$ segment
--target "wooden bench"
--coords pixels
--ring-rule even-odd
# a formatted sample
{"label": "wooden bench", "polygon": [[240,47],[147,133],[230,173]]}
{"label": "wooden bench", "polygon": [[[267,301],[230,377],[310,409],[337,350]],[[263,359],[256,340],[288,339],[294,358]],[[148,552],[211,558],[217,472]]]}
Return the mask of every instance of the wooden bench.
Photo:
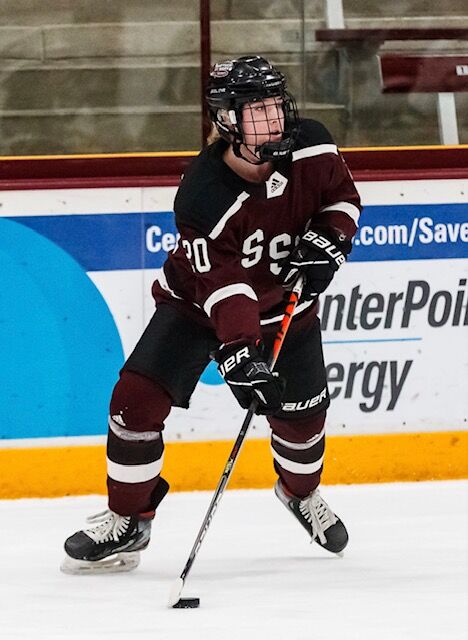
{"label": "wooden bench", "polygon": [[[349,80],[356,65],[362,64],[363,57],[371,58],[377,54],[380,69],[382,93],[437,93],[437,107],[440,141],[447,145],[459,144],[456,108],[454,92],[468,91],[468,56],[436,53],[413,55],[405,53],[390,53],[380,54],[379,49],[387,41],[461,41],[468,40],[468,28],[346,28],[342,0],[324,0],[326,12],[326,28],[315,30],[316,41],[326,43],[335,43],[340,55],[340,73]],[[353,96],[351,90],[349,109],[353,110]]]}
{"label": "wooden bench", "polygon": [[379,59],[383,93],[437,93],[437,102],[440,138],[442,143],[448,145],[459,144],[459,140],[454,92],[468,92],[468,56],[446,55],[415,55],[393,54],[380,54]]}
{"label": "wooden bench", "polygon": [[350,29],[344,28],[331,28],[319,29],[315,31],[315,36],[317,41],[326,42],[334,42],[344,44],[352,42],[370,42],[383,43],[387,41],[430,40],[468,40],[468,28],[394,28],[380,29],[374,28]]}
{"label": "wooden bench", "polygon": [[346,28],[343,7],[343,0],[325,0],[325,16],[327,28],[316,30],[316,41],[343,43],[369,41],[382,43],[388,40],[462,40],[468,39],[468,28],[389,28],[385,29],[377,28],[362,28],[356,29]]}

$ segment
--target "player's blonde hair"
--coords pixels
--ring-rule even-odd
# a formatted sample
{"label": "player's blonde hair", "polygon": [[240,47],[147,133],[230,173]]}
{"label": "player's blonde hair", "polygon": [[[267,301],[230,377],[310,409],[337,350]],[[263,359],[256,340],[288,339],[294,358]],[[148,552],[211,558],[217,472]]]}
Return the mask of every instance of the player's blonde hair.
{"label": "player's blonde hair", "polygon": [[210,132],[207,138],[207,142],[208,144],[212,144],[219,140],[221,137],[217,128],[214,124],[213,124]]}

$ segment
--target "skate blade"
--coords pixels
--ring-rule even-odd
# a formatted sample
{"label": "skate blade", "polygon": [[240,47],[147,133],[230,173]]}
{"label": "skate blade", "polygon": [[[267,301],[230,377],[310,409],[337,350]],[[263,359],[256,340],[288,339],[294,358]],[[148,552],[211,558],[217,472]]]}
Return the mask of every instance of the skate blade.
{"label": "skate blade", "polygon": [[311,538],[310,540],[310,544],[313,544],[314,542],[318,544],[326,551],[327,551],[337,557],[342,558],[344,557],[344,550],[337,552],[331,551],[327,549],[326,549],[321,545],[319,544],[315,538]]}
{"label": "skate blade", "polygon": [[140,555],[139,551],[127,552],[129,553],[122,552],[98,561],[93,561],[79,560],[66,556],[60,567],[61,571],[69,575],[82,575],[103,574],[125,572],[133,571],[140,564]]}

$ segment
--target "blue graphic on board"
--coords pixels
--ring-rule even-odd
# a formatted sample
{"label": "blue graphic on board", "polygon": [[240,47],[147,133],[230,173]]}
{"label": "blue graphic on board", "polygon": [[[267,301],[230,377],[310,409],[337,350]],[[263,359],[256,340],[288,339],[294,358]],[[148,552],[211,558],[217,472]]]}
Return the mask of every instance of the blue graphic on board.
{"label": "blue graphic on board", "polygon": [[[168,252],[175,248],[178,238],[172,210],[164,212],[37,216],[0,218],[0,266],[2,277],[0,289],[0,345],[1,353],[0,382],[3,401],[0,405],[0,439],[51,436],[104,434],[110,393],[124,359],[118,331],[108,307],[86,272],[123,270],[162,267]],[[468,204],[368,206],[364,208],[350,262],[461,258],[468,258]],[[210,385],[224,384],[213,361],[202,374],[201,382]]]}
{"label": "blue graphic on board", "polygon": [[72,256],[87,271],[106,271],[162,267],[168,251],[173,250],[176,244],[177,236],[173,212],[137,213],[92,214],[12,217],[10,219],[28,227],[52,241]]}
{"label": "blue graphic on board", "polygon": [[71,255],[45,237],[23,225],[0,217],[0,271],[2,279],[0,290],[0,352],[1,356],[0,381],[2,400],[0,404],[0,438],[88,435],[105,433],[110,393],[124,359],[121,343],[115,323],[105,302],[93,283]]}
{"label": "blue graphic on board", "polygon": [[354,241],[354,246],[349,261],[374,261],[432,259],[464,258],[468,257],[468,201],[467,204],[443,204],[366,206],[361,216],[359,228]]}
{"label": "blue graphic on board", "polygon": [[205,369],[200,379],[200,383],[201,382],[208,385],[215,385],[213,386],[224,384],[224,380],[218,371],[216,362],[212,361],[208,365]]}
{"label": "blue graphic on board", "polygon": [[[161,212],[118,214],[102,214],[17,217],[11,219],[36,231],[61,247],[75,259],[86,271],[101,271],[125,269],[158,268],[162,266],[168,251],[175,249],[177,237],[173,211]],[[372,261],[461,258],[468,257],[468,204],[426,204],[422,205],[396,205],[366,206],[363,211],[350,260],[354,262]]]}

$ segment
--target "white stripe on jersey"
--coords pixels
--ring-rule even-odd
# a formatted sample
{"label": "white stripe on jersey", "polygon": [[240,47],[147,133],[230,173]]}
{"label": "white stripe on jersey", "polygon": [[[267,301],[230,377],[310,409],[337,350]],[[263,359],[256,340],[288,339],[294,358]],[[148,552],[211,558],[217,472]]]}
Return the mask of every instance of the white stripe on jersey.
{"label": "white stripe on jersey", "polygon": [[143,482],[154,479],[161,472],[163,461],[163,455],[161,458],[153,462],[146,464],[128,465],[124,465],[116,463],[107,458],[107,472],[110,478],[116,481],[133,484]]}
{"label": "white stripe on jersey", "polygon": [[159,283],[162,289],[167,292],[173,297],[180,300],[184,299],[182,298],[174,293],[174,292],[168,284],[164,269],[164,264],[163,267],[160,272],[157,276],[156,279]]}
{"label": "white stripe on jersey", "polygon": [[272,455],[273,457],[280,466],[287,471],[297,474],[306,475],[311,474],[319,470],[322,465],[324,456],[323,456],[318,460],[314,462],[308,463],[302,463],[294,462],[285,458],[281,456],[271,447]]}
{"label": "white stripe on jersey", "polygon": [[244,295],[253,300],[258,301],[257,296],[251,286],[244,283],[237,283],[235,284],[228,285],[216,290],[208,297],[203,306],[203,308],[208,316],[210,317],[213,306],[224,299],[237,295]]}
{"label": "white stripe on jersey", "polygon": [[336,145],[332,144],[322,144],[304,148],[293,152],[292,156],[292,160],[294,161],[309,157],[320,155],[327,153],[333,153],[338,155],[338,150]]}
{"label": "white stripe on jersey", "polygon": [[358,227],[358,221],[360,216],[360,212],[359,208],[352,204],[344,201],[341,201],[321,208],[319,212],[332,211],[338,211],[346,213],[355,223]]}
{"label": "white stripe on jersey", "polygon": [[213,240],[217,238],[221,233],[226,225],[229,219],[240,209],[244,201],[251,196],[247,192],[243,191],[237,198],[235,202],[224,214],[209,234],[209,238]]}
{"label": "white stripe on jersey", "polygon": [[[300,313],[310,306],[315,302],[315,298],[314,300],[306,301],[302,303],[298,304],[292,316],[294,316]],[[260,323],[262,325],[270,324],[281,321],[283,318],[283,314],[274,317],[261,320]]]}
{"label": "white stripe on jersey", "polygon": [[[179,300],[185,300],[176,294],[170,287],[167,280],[164,270],[164,264],[160,272],[157,276],[156,279],[159,283],[162,289],[168,293],[173,297]],[[190,303],[199,309],[201,306],[194,302]]]}

